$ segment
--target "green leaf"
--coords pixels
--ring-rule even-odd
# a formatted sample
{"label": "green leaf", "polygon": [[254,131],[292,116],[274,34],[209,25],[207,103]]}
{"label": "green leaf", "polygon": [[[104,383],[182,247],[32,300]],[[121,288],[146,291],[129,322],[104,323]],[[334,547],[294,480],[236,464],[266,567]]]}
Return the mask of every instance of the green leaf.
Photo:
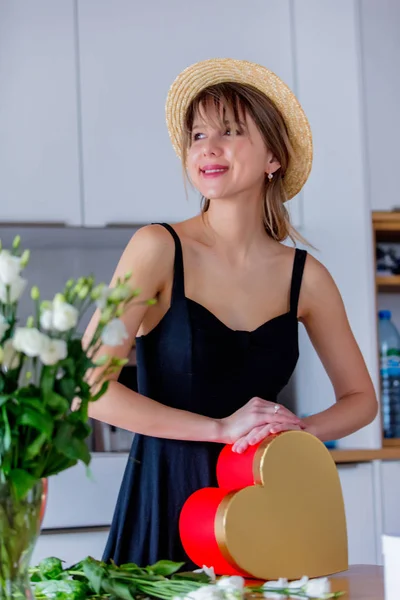
{"label": "green leaf", "polygon": [[51,416],[47,414],[41,414],[29,409],[27,407],[17,420],[17,425],[26,425],[32,427],[45,434],[50,440],[53,432],[53,420]]}
{"label": "green leaf", "polygon": [[104,395],[107,390],[109,385],[109,381],[104,381],[100,389],[95,395],[91,397],[91,401],[96,401],[101,397]]}
{"label": "green leaf", "polygon": [[65,377],[59,380],[59,388],[62,396],[64,396],[69,402],[73,402],[72,401],[76,395],[76,385],[74,379]]}
{"label": "green leaf", "polygon": [[12,441],[11,430],[5,405],[3,405],[2,408],[2,415],[4,423],[4,432],[2,444],[3,448],[3,452],[7,452],[10,449]]}
{"label": "green leaf", "polygon": [[34,590],[36,598],[51,598],[61,600],[85,600],[88,595],[88,588],[86,584],[80,581],[72,580],[63,580],[57,581],[51,580],[53,581],[43,581],[34,584]]}
{"label": "green leaf", "polygon": [[44,400],[45,404],[49,406],[52,410],[56,411],[61,414],[66,413],[69,409],[70,404],[64,397],[54,391],[50,391],[45,395]]}
{"label": "green leaf", "polygon": [[48,439],[47,435],[44,433],[40,433],[31,443],[26,449],[24,458],[25,458],[29,461],[36,457],[40,452],[43,446]]}
{"label": "green leaf", "polygon": [[0,395],[0,407],[4,405],[12,396],[13,395],[7,394],[5,395]]}
{"label": "green leaf", "polygon": [[155,574],[156,575],[165,576],[169,576],[178,571],[184,564],[184,562],[177,563],[167,560],[160,560],[153,565],[149,565],[146,569],[147,571]]}
{"label": "green leaf", "polygon": [[40,383],[43,394],[45,396],[53,391],[55,379],[56,372],[54,368],[50,366],[44,366],[42,370]]}
{"label": "green leaf", "polygon": [[83,571],[89,582],[90,586],[96,593],[96,594],[100,594],[102,587],[102,582],[106,575],[106,569],[99,563],[89,556],[88,558],[83,561],[81,565]]}
{"label": "green leaf", "polygon": [[38,566],[40,574],[43,579],[58,579],[63,572],[62,562],[59,558],[55,557],[48,557],[40,562]]}
{"label": "green leaf", "polygon": [[191,571],[181,572],[172,574],[171,580],[183,580],[194,581],[206,584],[210,583],[211,579],[205,572],[196,573]]}
{"label": "green leaf", "polygon": [[46,410],[42,400],[40,398],[24,397],[19,397],[19,399],[20,403],[23,407],[28,406],[34,410],[42,414],[46,414]]}
{"label": "green leaf", "polygon": [[25,497],[28,491],[37,483],[38,479],[26,471],[19,469],[10,470],[9,479],[14,489],[16,497],[20,500]]}
{"label": "green leaf", "polygon": [[59,427],[54,440],[54,445],[59,452],[72,459],[82,460],[87,466],[90,462],[91,456],[87,444],[82,440],[77,438],[75,434],[75,427],[67,422],[62,422]]}
{"label": "green leaf", "polygon": [[102,583],[102,587],[103,591],[109,594],[113,595],[117,598],[123,600],[135,600],[135,597],[131,594],[130,590],[130,586],[126,583],[121,581],[115,580],[105,580],[103,579]]}

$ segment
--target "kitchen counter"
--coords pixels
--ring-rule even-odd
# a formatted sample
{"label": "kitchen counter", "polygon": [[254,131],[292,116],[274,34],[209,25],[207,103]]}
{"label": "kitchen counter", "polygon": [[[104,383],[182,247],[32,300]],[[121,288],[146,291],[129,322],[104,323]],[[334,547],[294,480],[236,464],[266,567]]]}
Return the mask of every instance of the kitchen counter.
{"label": "kitchen counter", "polygon": [[337,591],[341,591],[346,592],[342,600],[384,600],[384,584],[383,567],[372,565],[352,565],[347,572],[338,574],[330,578],[332,592]]}
{"label": "kitchen counter", "polygon": [[335,463],[368,462],[376,460],[400,460],[400,447],[386,447],[386,448],[367,450],[366,449],[354,450],[331,450],[330,453],[335,462]]}

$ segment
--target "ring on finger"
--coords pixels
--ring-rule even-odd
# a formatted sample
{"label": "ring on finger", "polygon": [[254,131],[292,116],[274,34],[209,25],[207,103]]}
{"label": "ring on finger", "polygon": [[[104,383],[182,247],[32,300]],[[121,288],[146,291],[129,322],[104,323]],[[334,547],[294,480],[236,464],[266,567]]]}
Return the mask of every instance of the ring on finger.
{"label": "ring on finger", "polygon": [[275,404],[274,409],[274,414],[277,414],[281,407],[279,406],[281,405]]}

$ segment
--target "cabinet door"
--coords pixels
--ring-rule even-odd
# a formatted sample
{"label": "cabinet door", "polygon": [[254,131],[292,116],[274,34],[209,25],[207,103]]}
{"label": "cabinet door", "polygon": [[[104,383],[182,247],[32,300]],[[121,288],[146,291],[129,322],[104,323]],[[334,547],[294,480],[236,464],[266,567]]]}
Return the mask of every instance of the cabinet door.
{"label": "cabinet door", "polygon": [[81,210],[79,185],[76,56],[74,22],[74,0],[34,0],[15,0],[0,3],[0,70],[1,92],[0,123],[0,222],[61,222],[71,224],[81,224]]}
{"label": "cabinet door", "polygon": [[381,463],[381,479],[382,499],[383,521],[383,533],[385,534],[400,535],[400,504],[399,500],[400,496],[400,461],[386,461]]}
{"label": "cabinet door", "polygon": [[363,0],[359,2],[360,10],[360,23],[362,46],[363,87],[368,165],[368,177],[370,188],[371,210],[391,210],[400,204],[398,196],[398,141],[400,134],[400,116],[398,108],[398,100],[400,92],[400,70],[398,64],[398,57],[400,53],[400,3],[396,0]]}
{"label": "cabinet door", "polygon": [[349,564],[376,564],[376,533],[374,507],[374,494],[372,465],[367,463],[339,465],[338,470],[342,488],[346,514],[348,538]]}
{"label": "cabinet door", "polygon": [[102,530],[88,530],[65,532],[59,533],[55,532],[49,533],[43,532],[40,536],[34,550],[31,561],[31,565],[36,565],[45,558],[53,556],[59,558],[64,561],[63,567],[67,568],[72,565],[89,556],[101,561],[108,535],[108,529]]}
{"label": "cabinet door", "polygon": [[104,526],[110,525],[112,518],[125,466],[128,458],[127,454],[95,453],[90,464],[91,473],[89,477],[84,467],[80,464],[57,475],[49,478],[48,500],[43,523],[43,529],[75,528],[83,527]]}
{"label": "cabinet door", "polygon": [[293,82],[289,0],[253,0],[250,11],[248,4],[235,0],[228,3],[205,0],[197,10],[185,0],[173,0],[158,5],[158,9],[150,2],[81,0],[79,4],[79,20],[85,196],[85,224],[98,226],[114,222],[141,223],[181,220],[199,212],[199,198],[188,186],[189,200],[185,196],[182,169],[170,143],[165,122],[164,106],[169,87],[181,70],[195,62],[214,57],[231,57],[259,62],[277,73],[292,87]]}

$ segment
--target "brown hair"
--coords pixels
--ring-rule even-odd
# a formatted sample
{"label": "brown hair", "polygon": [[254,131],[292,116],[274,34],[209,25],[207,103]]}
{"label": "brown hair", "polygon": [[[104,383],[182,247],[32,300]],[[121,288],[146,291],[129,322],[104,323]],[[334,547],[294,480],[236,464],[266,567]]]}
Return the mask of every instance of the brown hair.
{"label": "brown hair", "polygon": [[[284,204],[287,199],[283,181],[292,154],[292,150],[286,125],[280,112],[272,100],[252,86],[233,82],[227,82],[210,86],[201,91],[191,103],[186,113],[182,144],[182,163],[185,175],[187,176],[186,165],[187,153],[191,143],[193,122],[196,115],[201,109],[205,110],[212,101],[219,115],[222,107],[224,115],[229,112],[236,124],[240,121],[240,113],[249,114],[254,121],[267,147],[273,154],[281,166],[274,174],[271,181],[265,174],[263,212],[263,220],[266,231],[270,237],[278,241],[282,241],[289,237],[295,243],[296,239],[303,242],[305,241],[302,237],[291,225],[288,211]],[[209,209],[210,200],[202,196],[201,208],[203,214]]]}

